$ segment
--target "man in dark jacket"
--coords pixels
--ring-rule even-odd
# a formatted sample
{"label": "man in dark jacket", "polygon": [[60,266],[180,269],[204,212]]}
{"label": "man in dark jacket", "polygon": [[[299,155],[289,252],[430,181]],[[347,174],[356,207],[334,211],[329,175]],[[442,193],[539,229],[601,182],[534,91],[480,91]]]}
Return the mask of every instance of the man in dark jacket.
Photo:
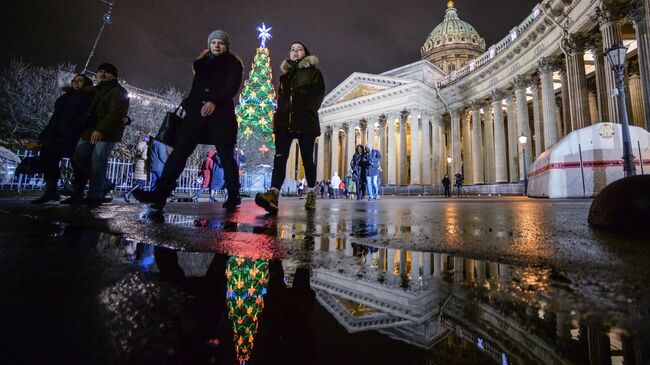
{"label": "man in dark jacket", "polygon": [[91,79],[82,74],[74,75],[71,85],[63,89],[65,93],[56,100],[53,114],[45,128],[39,136],[40,148],[40,155],[43,167],[46,186],[43,196],[31,202],[35,204],[42,204],[59,201],[60,197],[58,193],[58,183],[60,176],[59,164],[61,159],[72,157],[84,126],[86,114],[92,102],[94,90]]}
{"label": "man in dark jacket", "polygon": [[237,95],[241,85],[243,74],[242,60],[230,51],[229,35],[225,31],[217,30],[209,34],[208,41],[209,50],[193,64],[195,74],[189,96],[180,104],[186,114],[179,128],[175,146],[165,165],[161,176],[152,192],[137,190],[133,194],[141,203],[149,203],[152,211],[160,211],[164,206],[167,198],[175,188],[176,181],[184,169],[187,159],[191,155],[198,144],[214,144],[224,169],[228,198],[222,206],[227,209],[234,209],[241,204],[237,162],[234,155],[238,129],[233,98]]}
{"label": "man in dark jacket", "polygon": [[443,179],[442,178],[442,182],[444,189],[445,193],[445,197],[451,197],[451,193],[450,189],[451,183],[450,179],[448,175],[445,175]]}
{"label": "man in dark jacket", "polygon": [[278,210],[278,204],[279,192],[283,184],[286,173],[286,166],[293,140],[297,138],[307,181],[305,210],[315,210],[316,194],[314,190],[316,182],[316,168],[313,157],[314,146],[316,139],[320,134],[320,125],[318,115],[318,110],[324,98],[325,87],[322,74],[318,67],[318,58],[311,55],[305,45],[300,42],[293,42],[290,48],[289,59],[284,61],[281,67],[283,74],[280,78],[280,85],[278,95],[278,102],[273,121],[276,149],[273,168],[271,189],[264,193],[257,194],[255,202],[269,212],[275,214]]}
{"label": "man in dark jacket", "polygon": [[[86,126],[76,147],[73,158],[74,179],[73,184],[73,195],[61,203],[66,204],[74,204],[80,202],[90,205],[98,205],[102,203],[104,196],[115,186],[106,177],[106,170],[109,157],[116,144],[121,141],[125,127],[124,119],[126,118],[129,106],[128,92],[118,83],[118,71],[116,67],[108,62],[99,65],[97,72],[100,81],[95,87],[96,93],[86,119]],[[89,180],[89,189],[87,198],[82,200],[84,186]]]}
{"label": "man in dark jacket", "polygon": [[374,199],[376,200],[379,193],[378,179],[380,163],[382,158],[381,153],[373,148],[372,144],[366,144],[366,153],[362,161],[362,165],[367,167],[367,172],[367,176],[366,176],[368,196],[368,200]]}

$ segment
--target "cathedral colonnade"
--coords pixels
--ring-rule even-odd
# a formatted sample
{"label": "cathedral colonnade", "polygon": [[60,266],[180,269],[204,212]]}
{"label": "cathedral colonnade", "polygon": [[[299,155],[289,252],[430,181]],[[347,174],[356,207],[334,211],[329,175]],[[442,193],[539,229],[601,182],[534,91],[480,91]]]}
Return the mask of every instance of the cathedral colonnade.
{"label": "cathedral colonnade", "polygon": [[[435,46],[439,40],[436,28],[422,50],[423,60],[377,75],[355,73],[328,95],[320,111],[322,130],[317,149],[318,180],[329,179],[334,171],[345,176],[356,145],[370,143],[382,153],[381,178],[382,186],[439,186],[445,174],[463,173],[465,185],[521,185],[524,175],[524,165],[528,165],[572,131],[600,122],[619,123],[617,95],[613,95],[613,77],[605,51],[615,43],[622,43],[629,47],[626,74],[629,91],[627,100],[630,124],[647,128],[650,115],[650,43],[647,1],[629,1],[551,0],[535,7],[529,17],[502,40],[477,57],[468,56],[466,64],[450,65],[453,59],[446,57],[444,65],[438,63]],[[461,22],[451,1],[443,22]],[[522,134],[528,137],[525,154],[518,139]],[[450,33],[443,35],[451,40],[457,35]]]}

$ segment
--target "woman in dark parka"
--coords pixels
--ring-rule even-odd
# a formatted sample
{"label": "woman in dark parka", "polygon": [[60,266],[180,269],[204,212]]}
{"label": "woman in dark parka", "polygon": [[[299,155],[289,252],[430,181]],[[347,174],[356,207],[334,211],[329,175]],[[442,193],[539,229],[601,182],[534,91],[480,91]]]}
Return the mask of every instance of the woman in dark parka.
{"label": "woman in dark parka", "polygon": [[152,210],[161,210],[167,198],[175,188],[175,183],[185,167],[187,160],[198,144],[211,144],[215,146],[224,169],[228,198],[222,206],[227,209],[235,209],[241,202],[239,194],[240,189],[238,171],[234,153],[237,136],[237,124],[234,100],[240,88],[243,74],[243,67],[241,59],[231,52],[228,33],[217,29],[208,36],[209,50],[193,63],[194,77],[191,90],[187,98],[181,104],[185,114],[179,129],[175,146],[166,163],[161,176],[152,192],[140,190],[134,192],[134,197],[144,203],[150,203]]}
{"label": "woman in dark parka", "polygon": [[46,185],[44,195],[38,199],[31,201],[35,204],[44,204],[50,202],[58,202],[60,198],[58,191],[58,182],[60,178],[59,164],[61,159],[66,157],[71,158],[85,125],[86,115],[93,100],[94,90],[91,79],[81,73],[74,76],[70,86],[63,88],[64,94],[59,97],[55,103],[54,111],[47,125],[39,136],[41,157],[44,173],[44,178]]}
{"label": "woman in dark parka", "polygon": [[279,190],[281,189],[286,173],[286,165],[291,145],[294,139],[298,139],[307,182],[305,210],[315,210],[316,196],[314,189],[316,181],[316,168],[313,157],[314,146],[316,138],[320,135],[320,125],[318,115],[318,110],[323,100],[325,91],[323,76],[318,66],[319,59],[311,54],[302,42],[293,42],[290,48],[289,59],[284,61],[281,67],[283,74],[280,78],[280,83],[278,95],[278,104],[273,121],[276,149],[272,179],[271,189],[256,196],[256,203],[271,213],[276,213],[278,209]]}

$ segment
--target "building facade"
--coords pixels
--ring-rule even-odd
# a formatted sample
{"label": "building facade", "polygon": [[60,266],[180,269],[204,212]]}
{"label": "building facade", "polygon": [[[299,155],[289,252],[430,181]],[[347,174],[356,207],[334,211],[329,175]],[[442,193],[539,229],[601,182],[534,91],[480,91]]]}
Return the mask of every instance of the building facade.
{"label": "building facade", "polygon": [[[629,46],[627,76],[629,90],[627,101],[630,123],[647,129],[650,112],[650,38],[648,34],[649,0],[544,0],[501,41],[485,50],[485,42],[472,26],[460,20],[454,3],[450,1],[443,23],[434,29],[421,48],[422,60],[380,74],[354,73],[327,95],[319,111],[322,132],[315,149],[319,181],[327,179],[335,172],[342,176],[347,171],[356,145],[370,143],[382,153],[381,178],[382,186],[438,186],[445,174],[463,173],[465,184],[475,186],[477,192],[515,192],[521,190],[525,163],[527,167],[542,153],[572,131],[600,122],[619,123],[618,102],[613,93],[615,79],[604,53],[616,42]],[[300,178],[303,173],[296,155],[288,169],[288,178]],[[517,139],[523,134],[528,137],[527,145],[521,145]]]}

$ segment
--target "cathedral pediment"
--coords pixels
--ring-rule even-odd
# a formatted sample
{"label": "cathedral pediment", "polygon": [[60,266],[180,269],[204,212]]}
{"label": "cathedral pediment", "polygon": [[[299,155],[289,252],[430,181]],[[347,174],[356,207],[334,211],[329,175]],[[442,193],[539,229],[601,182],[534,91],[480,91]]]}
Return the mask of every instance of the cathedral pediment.
{"label": "cathedral pediment", "polygon": [[361,73],[353,73],[337,87],[325,97],[321,107],[326,107],[366,96],[404,85],[412,81],[393,77]]}

